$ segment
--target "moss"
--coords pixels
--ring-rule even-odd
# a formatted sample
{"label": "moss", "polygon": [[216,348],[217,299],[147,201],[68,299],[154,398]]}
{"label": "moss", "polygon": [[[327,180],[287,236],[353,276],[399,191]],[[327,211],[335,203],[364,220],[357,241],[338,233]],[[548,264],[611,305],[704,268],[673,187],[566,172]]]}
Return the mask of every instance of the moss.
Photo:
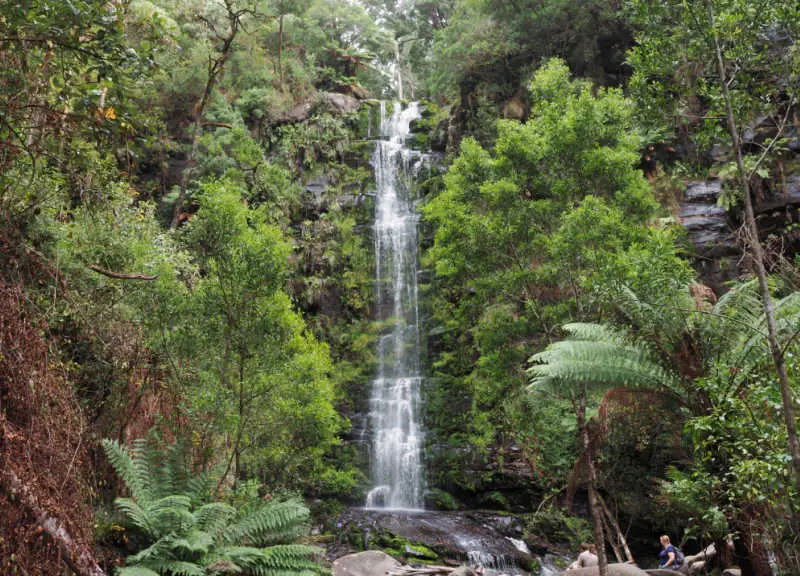
{"label": "moss", "polygon": [[457,500],[452,495],[445,491],[440,489],[435,488],[429,490],[426,494],[426,507],[431,507],[440,510],[445,510],[452,511],[460,509],[461,507]]}
{"label": "moss", "polygon": [[422,545],[408,543],[405,547],[405,552],[407,556],[421,560],[435,561],[439,559],[439,557],[434,551],[427,547]]}

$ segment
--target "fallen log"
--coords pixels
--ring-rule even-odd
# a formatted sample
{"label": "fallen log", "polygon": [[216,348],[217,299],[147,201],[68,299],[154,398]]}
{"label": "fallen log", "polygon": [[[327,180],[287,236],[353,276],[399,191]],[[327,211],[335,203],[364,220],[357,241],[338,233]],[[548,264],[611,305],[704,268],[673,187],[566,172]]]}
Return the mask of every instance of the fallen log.
{"label": "fallen log", "polygon": [[456,570],[456,568],[452,567],[436,565],[430,565],[423,567],[414,567],[406,565],[391,569],[386,573],[390,576],[428,576],[440,574],[450,574]]}
{"label": "fallen log", "polygon": [[10,500],[18,503],[35,518],[37,523],[42,527],[43,531],[58,548],[64,563],[76,576],[105,576],[104,572],[100,567],[88,549],[83,549],[74,541],[70,535],[57,519],[50,515],[40,506],[36,497],[31,490],[20,480],[13,470],[6,469],[0,479],[0,486],[8,495]]}

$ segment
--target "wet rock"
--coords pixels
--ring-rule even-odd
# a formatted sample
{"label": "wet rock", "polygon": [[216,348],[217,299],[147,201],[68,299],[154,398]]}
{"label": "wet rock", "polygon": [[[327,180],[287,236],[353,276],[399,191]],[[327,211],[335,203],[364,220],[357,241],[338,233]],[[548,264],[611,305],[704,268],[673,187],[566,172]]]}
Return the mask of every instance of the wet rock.
{"label": "wet rock", "polygon": [[315,95],[290,110],[284,112],[277,117],[272,123],[274,126],[301,122],[309,119],[314,111],[319,105],[324,105],[330,112],[341,114],[348,114],[357,111],[361,105],[361,101],[351,96],[344,94],[323,92]]}
{"label": "wet rock", "polygon": [[[435,552],[443,563],[468,562],[472,565],[498,569],[507,573],[516,572],[520,569],[526,569],[534,563],[532,556],[519,550],[497,527],[497,519],[507,517],[495,514],[473,512],[467,513],[426,511],[414,512],[351,509],[343,514],[343,520],[350,529],[373,534],[373,542],[386,542],[390,548],[403,550],[391,540],[400,538],[409,543],[416,545],[421,544]],[[513,531],[510,525],[504,528]]]}
{"label": "wet rock", "polygon": [[687,233],[688,238],[702,256],[709,257],[727,255],[738,251],[737,240],[729,225],[726,211],[717,205],[717,200],[722,191],[722,180],[717,180],[694,182],[690,183],[685,193],[685,199],[680,208],[680,221]]}
{"label": "wet rock", "polygon": [[730,158],[729,150],[718,144],[714,144],[710,150],[709,155],[713,162],[720,164],[727,163]]}
{"label": "wet rock", "polygon": [[308,196],[308,203],[314,212],[320,213],[325,208],[326,202],[326,193],[330,184],[328,177],[324,175],[320,175],[308,179],[303,186]]}
{"label": "wet rock", "polygon": [[399,562],[384,552],[376,551],[367,551],[348,555],[340,558],[333,562],[332,569],[333,576],[385,576],[387,571],[402,566]]}
{"label": "wet rock", "polygon": [[757,202],[756,212],[765,212],[789,206],[789,205],[800,204],[800,174],[791,174],[785,180],[785,184],[782,191],[779,191],[772,195],[762,200]]}

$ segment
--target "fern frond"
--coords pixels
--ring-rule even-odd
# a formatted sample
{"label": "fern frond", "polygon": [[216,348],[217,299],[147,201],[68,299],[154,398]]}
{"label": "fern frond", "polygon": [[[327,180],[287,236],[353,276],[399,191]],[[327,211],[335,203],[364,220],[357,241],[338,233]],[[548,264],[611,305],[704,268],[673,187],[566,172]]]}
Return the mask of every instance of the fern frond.
{"label": "fern frond", "polygon": [[134,498],[146,509],[149,503],[157,499],[160,495],[158,492],[157,480],[152,463],[152,450],[146,438],[141,438],[133,441],[132,454],[132,465],[140,482],[139,495],[134,495]]}
{"label": "fern frond", "polygon": [[680,379],[670,370],[661,365],[645,345],[629,341],[623,333],[612,328],[598,324],[569,324],[563,327],[571,334],[567,339],[551,344],[546,350],[532,356],[530,360],[533,364],[528,370],[531,383],[529,389],[538,388],[556,391],[564,388],[591,387],[604,388],[617,386],[630,387],[665,388],[675,390],[680,388]]}
{"label": "fern frond", "polygon": [[116,576],[160,576],[159,573],[144,567],[140,566],[129,566],[119,568],[115,571]]}
{"label": "fern frond", "polygon": [[152,508],[147,511],[149,519],[152,525],[158,528],[161,533],[186,530],[194,527],[195,519],[189,509],[189,501],[188,497],[175,495],[164,498],[158,501]]}
{"label": "fern frond", "polygon": [[206,576],[207,573],[204,567],[196,563],[178,560],[165,560],[150,564],[162,574],[168,574],[171,576]]}
{"label": "fern frond", "polygon": [[213,545],[213,539],[210,533],[199,530],[190,530],[178,536],[175,536],[169,539],[171,549],[177,551],[179,556],[183,553],[190,555],[199,555],[206,554]]}
{"label": "fern frond", "polygon": [[255,545],[267,545],[292,539],[306,532],[309,515],[309,510],[298,499],[289,499],[282,501],[267,502],[248,514],[243,518],[224,529],[220,536],[221,542],[230,545],[245,541],[249,542]]}
{"label": "fern frond", "polygon": [[148,534],[156,536],[154,527],[151,523],[149,518],[145,511],[133,500],[128,498],[117,498],[114,503],[118,511],[122,513],[128,522]]}
{"label": "fern frond", "polygon": [[127,450],[114,440],[108,439],[103,439],[102,444],[108,459],[115,471],[122,480],[130,492],[133,499],[137,501],[140,506],[146,507],[150,500],[149,495],[144,478],[136,464],[136,460]]}
{"label": "fern frond", "polygon": [[236,515],[236,509],[226,504],[219,502],[214,502],[205,505],[194,511],[194,521],[197,528],[208,532],[214,534],[223,529]]}
{"label": "fern frond", "polygon": [[187,479],[184,490],[184,493],[191,498],[194,504],[199,504],[208,501],[221,476],[221,472],[215,470],[211,472],[204,471],[194,474]]}
{"label": "fern frond", "polygon": [[220,553],[234,562],[248,572],[256,576],[297,576],[301,574],[318,574],[322,571],[318,561],[321,551],[317,548],[299,545],[282,545],[266,548],[240,547],[230,547],[221,549]]}
{"label": "fern frond", "polygon": [[160,538],[148,547],[131,556],[126,557],[126,561],[130,564],[149,564],[152,562],[162,561],[166,559],[172,559],[170,539],[175,535],[169,534]]}

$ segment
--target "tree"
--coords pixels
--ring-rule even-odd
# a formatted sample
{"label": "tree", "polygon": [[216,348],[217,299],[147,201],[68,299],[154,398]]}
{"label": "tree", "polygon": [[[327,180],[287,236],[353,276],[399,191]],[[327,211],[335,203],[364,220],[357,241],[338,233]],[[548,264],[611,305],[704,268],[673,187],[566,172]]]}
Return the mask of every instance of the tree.
{"label": "tree", "polygon": [[283,59],[282,59],[284,43],[284,22],[286,17],[290,15],[302,15],[309,7],[312,0],[276,0],[275,9],[278,15],[278,22],[279,24],[278,37],[277,63],[279,75],[279,80],[282,86],[284,82]]}
{"label": "tree", "polygon": [[[637,296],[624,282],[608,286],[614,294],[621,328],[598,324],[570,324],[563,326],[569,336],[531,357],[531,390],[544,390],[567,395],[574,403],[584,450],[583,459],[588,470],[590,497],[596,481],[585,411],[585,398],[593,391],[644,388],[659,392],[690,415],[687,422],[697,460],[688,475],[673,470],[666,492],[672,494],[692,512],[695,525],[704,527],[719,547],[731,530],[720,528],[720,519],[740,533],[735,542],[745,542],[741,560],[761,574],[769,574],[766,551],[753,526],[782,496],[782,474],[776,475],[783,455],[773,449],[780,437],[769,423],[751,428],[740,416],[762,410],[765,397],[762,360],[769,352],[765,321],[754,283],[739,284],[715,303],[694,299],[689,286],[685,286],[672,299],[657,291],[655,281],[645,299]],[[794,293],[776,301],[776,316],[781,335],[788,339],[798,321],[800,299]],[[612,278],[626,278],[618,269],[611,273]],[[705,495],[692,501],[692,493]],[[632,261],[630,252],[621,259]]]}
{"label": "tree", "polygon": [[207,26],[211,42],[214,47],[208,58],[206,83],[199,100],[191,111],[190,148],[186,164],[181,176],[177,199],[173,208],[171,228],[175,228],[179,225],[185,198],[187,186],[191,178],[202,132],[203,119],[216,86],[222,75],[244,21],[248,18],[261,17],[256,10],[256,0],[223,0],[224,15],[218,19],[216,14],[201,14],[197,17]]}
{"label": "tree", "polygon": [[[691,91],[711,103],[706,122],[723,121],[729,137],[736,168],[737,200],[744,203],[744,246],[750,258],[751,269],[758,280],[766,322],[769,347],[781,392],[784,417],[796,486],[800,491],[800,449],[794,411],[794,399],[776,322],[774,301],[769,288],[766,260],[754,212],[751,185],[756,172],[772,153],[792,108],[797,101],[798,77],[796,64],[798,35],[800,31],[800,8],[792,0],[758,3],[737,0],[667,3],[650,0],[634,0],[629,3],[634,19],[641,28],[637,36],[638,47],[631,52],[631,61],[636,71],[634,85],[640,88],[644,98],[649,91],[658,92],[664,102],[664,80],[673,77],[673,65],[697,71],[686,75],[680,89],[670,88],[668,99],[678,101]],[[778,135],[768,138],[763,148],[747,155],[742,143],[741,131],[760,115],[776,117]]]}
{"label": "tree", "polygon": [[567,396],[573,404],[577,420],[582,449],[582,455],[588,474],[589,505],[593,520],[593,531],[598,554],[601,575],[608,574],[602,515],[597,493],[597,478],[587,422],[587,398],[592,390],[601,390],[616,386],[648,386],[656,387],[668,386],[672,381],[672,375],[664,369],[642,343],[630,340],[624,333],[601,325],[585,324],[568,324],[563,327],[572,336],[550,345],[546,350],[532,356],[530,361],[535,364],[528,370],[531,377],[530,388],[545,389]]}
{"label": "tree", "polygon": [[333,442],[341,421],[333,407],[334,392],[329,377],[331,363],[327,348],[308,333],[302,317],[294,311],[286,288],[290,247],[279,227],[268,224],[267,206],[252,211],[241,200],[241,190],[227,182],[213,182],[205,184],[198,214],[186,228],[185,239],[194,252],[200,276],[184,294],[161,293],[153,303],[153,312],[165,355],[188,360],[188,371],[173,366],[174,378],[186,388],[188,414],[212,434],[223,435],[222,449],[228,456],[225,474],[232,470],[234,479],[242,477],[245,469],[267,481],[299,482],[292,474],[299,469],[311,473]]}

